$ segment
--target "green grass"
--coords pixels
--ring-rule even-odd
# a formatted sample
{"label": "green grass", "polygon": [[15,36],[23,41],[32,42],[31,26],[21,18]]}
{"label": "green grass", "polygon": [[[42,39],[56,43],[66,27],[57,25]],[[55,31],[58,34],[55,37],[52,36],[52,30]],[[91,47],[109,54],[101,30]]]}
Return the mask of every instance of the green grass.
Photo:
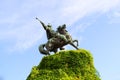
{"label": "green grass", "polygon": [[82,49],[78,50],[75,50],[61,51],[53,55],[43,57],[43,58],[38,66],[34,66],[31,71],[31,72],[27,78],[26,80],[101,80],[98,74],[98,70],[97,72],[94,66],[93,59],[93,58],[90,52],[86,50]]}

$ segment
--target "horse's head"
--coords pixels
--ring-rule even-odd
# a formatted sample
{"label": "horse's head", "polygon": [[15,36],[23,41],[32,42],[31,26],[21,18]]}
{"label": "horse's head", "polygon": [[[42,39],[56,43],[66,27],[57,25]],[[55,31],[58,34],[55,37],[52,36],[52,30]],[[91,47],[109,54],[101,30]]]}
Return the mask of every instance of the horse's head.
{"label": "horse's head", "polygon": [[66,24],[62,24],[64,25],[58,27],[57,30],[60,34],[66,34],[67,32],[66,28]]}

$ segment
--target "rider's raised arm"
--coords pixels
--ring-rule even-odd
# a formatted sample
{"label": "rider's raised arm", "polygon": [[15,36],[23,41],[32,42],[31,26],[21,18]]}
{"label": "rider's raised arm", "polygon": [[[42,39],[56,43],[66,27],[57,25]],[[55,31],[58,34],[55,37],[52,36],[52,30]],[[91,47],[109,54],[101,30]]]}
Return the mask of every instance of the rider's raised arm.
{"label": "rider's raised arm", "polygon": [[47,29],[47,27],[41,20],[40,22],[45,30]]}
{"label": "rider's raised arm", "polygon": [[37,18],[36,18],[42,25],[45,30],[46,30],[47,26],[41,21]]}

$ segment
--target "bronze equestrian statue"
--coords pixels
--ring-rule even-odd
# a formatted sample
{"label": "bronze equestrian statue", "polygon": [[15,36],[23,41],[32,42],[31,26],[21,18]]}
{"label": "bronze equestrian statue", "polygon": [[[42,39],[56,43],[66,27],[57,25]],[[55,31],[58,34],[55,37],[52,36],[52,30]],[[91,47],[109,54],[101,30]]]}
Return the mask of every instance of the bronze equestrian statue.
{"label": "bronze equestrian statue", "polygon": [[[39,47],[39,52],[46,55],[50,55],[50,52],[55,52],[56,53],[59,47],[61,51],[62,50],[65,49],[62,47],[68,44],[72,45],[74,48],[78,49],[78,46],[77,48],[78,44],[78,40],[72,40],[72,38],[68,33],[66,29],[66,25],[65,24],[61,26],[60,25],[57,29],[57,31],[55,31],[53,30],[51,25],[47,24],[49,25],[46,25],[41,21],[37,18],[36,18],[42,25],[45,30],[46,30],[47,38],[48,39],[47,43],[43,44],[42,43]],[[73,42],[77,42],[77,45],[77,46],[73,44],[75,43]]]}

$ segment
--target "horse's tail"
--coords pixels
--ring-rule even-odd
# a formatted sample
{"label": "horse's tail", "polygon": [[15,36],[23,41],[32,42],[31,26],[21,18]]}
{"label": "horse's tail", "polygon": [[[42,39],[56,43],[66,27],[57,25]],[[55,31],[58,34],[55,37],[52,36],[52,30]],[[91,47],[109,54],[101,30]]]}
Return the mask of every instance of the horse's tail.
{"label": "horse's tail", "polygon": [[50,55],[48,51],[44,49],[45,45],[46,44],[41,44],[39,47],[39,52],[42,54],[46,55]]}

